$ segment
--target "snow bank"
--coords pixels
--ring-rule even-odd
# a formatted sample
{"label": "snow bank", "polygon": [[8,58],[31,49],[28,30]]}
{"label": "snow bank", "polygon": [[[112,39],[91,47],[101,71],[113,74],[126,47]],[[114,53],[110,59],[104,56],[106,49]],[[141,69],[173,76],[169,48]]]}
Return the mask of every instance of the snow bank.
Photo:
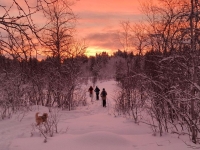
{"label": "snow bank", "polygon": [[131,149],[131,145],[130,141],[129,141],[117,134],[106,132],[91,132],[93,133],[89,133],[81,135],[75,138],[74,141],[76,143],[78,143],[80,149],[94,150],[112,150],[110,149],[120,150],[124,148],[125,147],[130,147]]}
{"label": "snow bank", "polygon": [[71,150],[112,150],[110,149],[117,150],[121,150],[125,148],[126,148],[126,150],[132,149],[132,146],[130,141],[117,134],[101,131],[97,132],[93,132],[79,135],[59,135],[55,137],[48,139],[48,143],[43,143],[42,137],[40,138],[36,137],[26,138],[21,138],[14,140],[10,148],[10,150],[47,150],[51,149],[64,150],[68,149]]}
{"label": "snow bank", "polygon": [[39,107],[35,108],[32,112],[28,112],[23,118],[21,122],[19,120],[20,117],[15,118],[14,116],[10,119],[2,121],[0,124],[0,150],[137,150],[191,150],[191,147],[186,146],[186,144],[182,141],[187,141],[187,143],[192,144],[188,140],[187,136],[182,136],[180,140],[176,134],[164,134],[162,137],[158,136],[152,136],[152,132],[148,125],[144,124],[135,124],[130,120],[119,116],[115,117],[112,110],[114,107],[114,101],[112,96],[116,95],[115,94],[116,84],[114,81],[109,81],[105,82],[101,82],[97,84],[101,89],[105,87],[108,93],[108,107],[103,108],[100,100],[91,102],[90,98],[88,96],[88,106],[80,107],[75,110],[71,111],[60,111],[61,117],[58,126],[59,134],[55,134],[54,137],[48,137],[47,142],[48,143],[44,143],[44,138],[40,135],[38,131],[35,131],[33,136],[31,137],[32,128],[31,124],[35,123],[35,113],[39,111],[41,113],[48,111],[45,107]]}

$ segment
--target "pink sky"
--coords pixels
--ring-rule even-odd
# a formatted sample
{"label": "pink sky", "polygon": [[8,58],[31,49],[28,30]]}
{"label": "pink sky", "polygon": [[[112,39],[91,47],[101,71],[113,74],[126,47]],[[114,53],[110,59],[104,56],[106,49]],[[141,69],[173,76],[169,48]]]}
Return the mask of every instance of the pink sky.
{"label": "pink sky", "polygon": [[82,0],[76,0],[75,6],[74,4],[72,7],[73,12],[78,15],[77,33],[79,38],[81,38],[85,39],[86,43],[88,46],[88,51],[89,55],[95,55],[96,52],[109,51],[113,51],[117,50],[121,48],[121,46],[117,40],[117,31],[119,30],[120,26],[120,22],[125,21],[136,22],[142,19],[142,15],[141,15],[139,10],[140,6],[140,2],[144,1],[145,0],[140,1],[136,0]]}
{"label": "pink sky", "polygon": [[[122,48],[120,44],[118,40],[117,41],[118,36],[118,32],[120,28],[120,22],[125,21],[136,22],[142,20],[142,15],[139,10],[141,2],[146,2],[146,0],[71,0],[76,3],[71,7],[74,13],[78,16],[77,23],[77,39],[84,39],[86,44],[88,47],[87,51],[87,55],[95,55],[95,54],[103,51],[112,52]],[[1,5],[9,7],[11,4],[12,0],[2,1]],[[42,24],[43,20],[43,15],[39,14],[37,17],[37,24]],[[16,1],[21,4],[19,5],[23,6],[24,0],[18,0]],[[36,2],[34,0],[30,0],[28,4]],[[25,11],[27,9],[25,5],[24,7]],[[12,8],[14,12],[15,9]]]}

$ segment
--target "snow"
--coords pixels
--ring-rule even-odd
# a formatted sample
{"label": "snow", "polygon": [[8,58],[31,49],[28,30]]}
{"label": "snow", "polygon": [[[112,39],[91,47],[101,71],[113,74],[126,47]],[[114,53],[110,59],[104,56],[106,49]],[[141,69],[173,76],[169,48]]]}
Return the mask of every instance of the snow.
{"label": "snow", "polygon": [[[35,113],[39,111],[40,113],[47,112],[47,108],[40,106],[36,106],[32,108],[32,111],[28,112],[23,117],[23,114],[16,114],[12,116],[12,118],[4,120],[0,122],[0,150],[72,150],[136,150],[134,149],[143,150],[187,150],[191,149],[183,142],[184,140],[191,144],[187,137],[182,136],[180,139],[176,134],[164,134],[161,138],[159,135],[153,136],[151,130],[148,125],[140,123],[139,125],[128,119],[122,116],[114,116],[114,102],[115,90],[117,89],[116,82],[111,80],[112,81],[98,82],[97,85],[100,89],[105,88],[108,94],[108,102],[106,108],[102,107],[102,103],[101,100],[96,101],[94,96],[91,103],[91,98],[87,96],[88,104],[89,105],[80,107],[75,110],[69,111],[64,110],[59,112],[60,116],[58,127],[59,132],[52,137],[48,137],[46,144],[44,141],[44,137],[39,134],[39,131],[32,131],[33,126],[35,123]],[[88,87],[91,85],[87,85],[86,89]],[[31,132],[33,133],[31,137]]]}

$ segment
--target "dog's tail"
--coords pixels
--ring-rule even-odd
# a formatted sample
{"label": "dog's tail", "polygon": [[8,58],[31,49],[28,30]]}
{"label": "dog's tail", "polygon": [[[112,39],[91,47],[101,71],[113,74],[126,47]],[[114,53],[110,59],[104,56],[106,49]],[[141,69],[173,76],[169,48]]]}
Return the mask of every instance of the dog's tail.
{"label": "dog's tail", "polygon": [[39,112],[38,111],[35,115],[36,120],[38,117]]}

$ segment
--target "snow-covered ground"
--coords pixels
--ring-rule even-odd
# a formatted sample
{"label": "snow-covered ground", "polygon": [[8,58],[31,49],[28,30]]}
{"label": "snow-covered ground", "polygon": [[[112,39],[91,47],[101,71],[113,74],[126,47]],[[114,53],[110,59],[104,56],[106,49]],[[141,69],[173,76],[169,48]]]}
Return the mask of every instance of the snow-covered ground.
{"label": "snow-covered ground", "polygon": [[[100,89],[105,88],[108,93],[108,100],[106,108],[102,107],[102,103],[101,100],[97,101],[93,97],[93,103],[88,95],[88,105],[86,106],[80,107],[75,110],[71,111],[60,111],[60,120],[58,126],[59,134],[55,134],[54,137],[48,137],[47,141],[48,142],[44,143],[44,138],[36,131],[32,132],[32,126],[35,122],[35,113],[39,111],[40,113],[47,112],[47,108],[41,107],[41,106],[33,108],[33,111],[29,112],[24,116],[22,114],[18,114],[14,115],[11,119],[4,120],[0,122],[0,150],[70,150],[137,150],[187,150],[191,149],[181,140],[187,140],[187,142],[191,144],[187,139],[187,137],[183,137],[179,138],[174,134],[166,134],[161,137],[159,136],[153,136],[150,128],[145,124],[140,124],[138,125],[127,119],[119,116],[115,117],[113,113],[114,102],[113,97],[115,95],[115,91],[117,87],[115,81],[108,81],[104,82],[98,82],[97,84]],[[31,137],[31,131],[33,134]]]}

